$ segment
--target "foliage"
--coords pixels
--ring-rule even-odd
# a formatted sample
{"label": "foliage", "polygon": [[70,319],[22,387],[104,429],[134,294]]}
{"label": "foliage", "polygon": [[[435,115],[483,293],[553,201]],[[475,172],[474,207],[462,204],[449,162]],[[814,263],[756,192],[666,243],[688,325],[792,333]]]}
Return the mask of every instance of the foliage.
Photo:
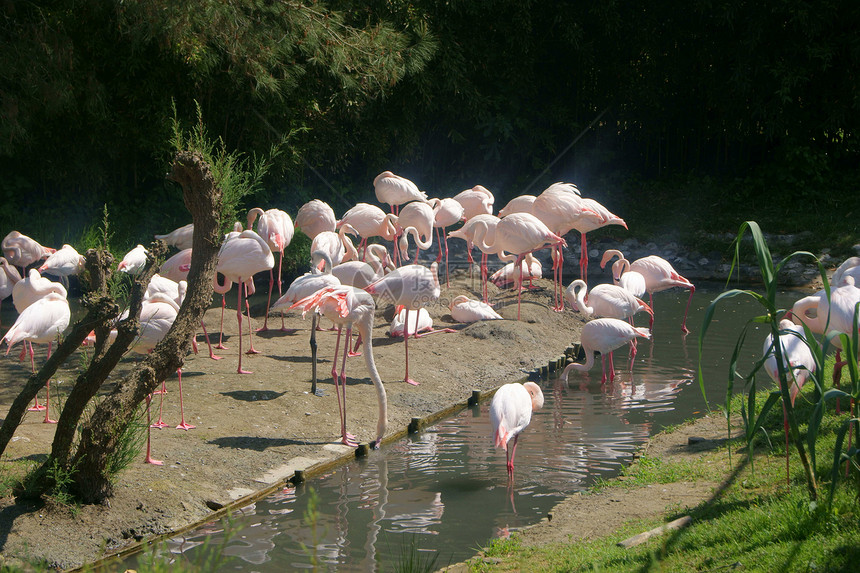
{"label": "foliage", "polygon": [[439,570],[435,563],[438,561],[439,554],[435,551],[431,554],[422,554],[415,534],[414,533],[407,544],[401,544],[400,549],[400,553],[397,562],[393,565],[393,570],[398,573],[419,573],[424,572],[428,573]]}
{"label": "foliage", "polygon": [[113,479],[117,479],[120,473],[130,466],[135,460],[139,459],[145,445],[147,437],[148,423],[144,418],[144,408],[140,406],[124,427],[116,449],[111,452],[107,470],[107,474]]}
{"label": "foliage", "polygon": [[[818,492],[815,470],[816,462],[816,447],[826,404],[841,397],[855,394],[858,380],[856,376],[857,336],[848,337],[841,334],[843,348],[848,349],[851,377],[851,384],[847,392],[835,389],[825,391],[823,381],[825,357],[831,345],[832,334],[826,335],[822,346],[818,344],[808,326],[803,324],[803,335],[794,333],[812,352],[815,366],[809,378],[815,388],[814,407],[802,420],[790,397],[790,382],[794,375],[784,359],[782,344],[774,342],[746,376],[738,371],[738,358],[747,334],[753,324],[768,325],[772,341],[779,341],[779,336],[788,333],[779,328],[779,323],[785,311],[776,307],[777,276],[784,264],[796,256],[816,257],[807,252],[792,253],[776,267],[757,222],[748,221],[741,226],[735,242],[735,257],[732,269],[740,260],[741,245],[745,231],[749,230],[765,290],[763,294],[750,290],[731,289],[720,294],[707,308],[699,338],[699,359],[701,364],[705,336],[718,304],[733,297],[743,295],[751,297],[761,305],[766,314],[751,318],[740,333],[729,363],[727,391],[725,404],[727,420],[731,418],[735,378],[744,380],[742,392],[747,397],[741,410],[749,454],[751,461],[754,442],[770,410],[781,400],[789,434],[804,468],[808,490],[812,501],[817,500]],[[770,394],[762,406],[757,403],[758,390],[755,378],[770,353],[774,355],[779,377],[778,390]],[[840,440],[837,444],[832,470],[834,477],[843,460],[855,458],[856,449],[843,454]],[[828,302],[830,295],[830,288],[824,266],[816,259]],[[704,396],[705,386],[700,365],[699,383]],[[801,424],[806,428],[806,440],[802,437]],[[855,310],[854,332],[857,333],[857,314]],[[844,427],[842,435],[849,430],[850,424]]]}

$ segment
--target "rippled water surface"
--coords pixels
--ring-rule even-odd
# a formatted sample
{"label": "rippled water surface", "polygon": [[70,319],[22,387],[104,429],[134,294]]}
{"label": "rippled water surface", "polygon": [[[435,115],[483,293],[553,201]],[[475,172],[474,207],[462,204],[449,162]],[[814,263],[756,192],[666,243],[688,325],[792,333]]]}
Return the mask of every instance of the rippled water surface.
{"label": "rippled water surface", "polygon": [[[229,558],[219,570],[270,572],[309,567],[316,558],[323,570],[371,571],[392,569],[414,544],[421,559],[436,559],[436,567],[466,559],[490,539],[537,522],[565,496],[617,473],[650,434],[703,412],[707,408],[696,378],[698,363],[698,334],[705,308],[720,290],[699,289],[693,300],[688,325],[693,332],[684,338],[679,330],[687,292],[659,293],[655,298],[654,340],[641,342],[632,374],[623,370],[612,384],[601,385],[599,360],[589,375],[573,373],[566,384],[555,378],[540,381],[546,400],[519,441],[513,485],[507,482],[504,451],[492,449],[486,402],[426,430],[297,487],[286,489],[236,513],[229,527],[220,521],[170,541],[161,549],[159,558],[199,560],[212,553],[212,546],[220,546]],[[735,298],[719,310],[706,339],[703,362],[708,398],[713,406],[724,398],[728,359],[743,325],[757,309],[754,303]],[[616,352],[616,367],[625,368],[627,349]],[[751,335],[749,359],[761,347],[759,339]],[[129,567],[148,555],[129,559]],[[309,512],[309,504],[315,497],[316,511]],[[784,305],[798,296],[784,295]],[[211,536],[208,549],[202,544]]]}

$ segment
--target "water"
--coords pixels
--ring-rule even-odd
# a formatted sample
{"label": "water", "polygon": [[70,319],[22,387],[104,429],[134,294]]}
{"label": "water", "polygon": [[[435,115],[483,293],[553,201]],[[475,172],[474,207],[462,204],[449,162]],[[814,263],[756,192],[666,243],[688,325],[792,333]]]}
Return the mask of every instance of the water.
{"label": "water", "polygon": [[[171,540],[160,549],[159,559],[200,559],[213,550],[202,547],[207,537],[230,558],[219,571],[268,572],[311,567],[311,554],[319,560],[322,570],[369,571],[391,570],[414,542],[422,559],[436,559],[436,568],[466,559],[490,539],[540,521],[563,497],[618,473],[648,436],[669,425],[681,422],[707,410],[697,379],[698,337],[704,310],[720,290],[700,288],[693,299],[687,324],[693,332],[684,338],[679,329],[687,292],[659,293],[655,299],[654,341],[642,341],[632,374],[623,370],[612,384],[601,385],[599,364],[587,375],[572,373],[568,384],[552,378],[541,382],[545,397],[545,408],[535,413],[517,448],[514,483],[508,485],[504,451],[492,449],[486,404],[471,408],[422,432],[294,488],[290,487],[235,513],[231,531],[220,521]],[[724,399],[728,361],[741,328],[759,309],[752,300],[737,297],[721,307],[708,332],[703,359],[708,401],[715,406]],[[746,362],[751,362],[760,350],[765,333],[748,336]],[[312,489],[318,497],[315,521],[307,516]],[[616,351],[616,366],[626,365],[627,349]],[[137,556],[126,561],[128,568],[152,556]],[[784,307],[798,295],[780,295]]]}

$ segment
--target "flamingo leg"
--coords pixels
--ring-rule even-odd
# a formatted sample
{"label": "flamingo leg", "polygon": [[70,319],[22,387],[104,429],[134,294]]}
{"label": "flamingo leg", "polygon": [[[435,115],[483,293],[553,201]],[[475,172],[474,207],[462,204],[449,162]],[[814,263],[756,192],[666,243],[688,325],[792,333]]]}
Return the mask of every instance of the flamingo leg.
{"label": "flamingo leg", "polygon": [[486,253],[482,253],[481,260],[481,278],[483,301],[488,304],[488,268],[487,264],[488,256]]}
{"label": "flamingo leg", "polygon": [[[163,401],[165,392],[162,388],[162,391],[158,392],[160,395],[159,418],[156,422],[151,424],[150,427],[159,428],[163,428],[167,426],[167,424],[163,422],[162,416],[163,412]],[[153,392],[150,396],[154,395],[157,392]],[[163,389],[165,383],[163,381]]]}
{"label": "flamingo leg", "polygon": [[690,331],[686,326],[687,313],[688,314],[690,304],[692,300],[693,295],[695,291],[695,287],[690,287],[690,293],[686,307],[684,316],[682,324],[682,332],[687,335]]}
{"label": "flamingo leg", "polygon": [[446,276],[446,287],[450,289],[450,284],[449,261],[449,253],[447,241],[447,235],[443,230],[442,234],[444,243],[445,254]]}
{"label": "flamingo leg", "polygon": [[409,318],[409,309],[407,306],[406,310],[406,314],[404,320],[404,336],[405,358],[405,374],[404,381],[408,384],[416,386],[420,384],[416,381],[410,378],[409,373],[408,345],[408,339],[409,339],[407,326]]}
{"label": "flamingo leg", "polygon": [[[34,354],[32,349],[32,345],[29,341],[25,341],[22,345],[23,349],[22,357],[26,355],[28,344],[31,361],[31,368],[34,375],[36,373],[35,368],[34,358]],[[40,405],[38,401],[38,393],[34,398],[34,405],[29,408],[28,407],[28,411],[39,411],[46,410],[46,405]]]}
{"label": "flamingo leg", "polygon": [[213,348],[210,341],[208,333],[205,326],[205,324],[201,319],[201,324],[207,343],[209,350],[209,358],[215,360],[219,360],[224,357],[214,355]]}
{"label": "flamingo leg", "polygon": [[[649,329],[650,331],[651,329],[653,333],[654,314],[650,315],[649,325]],[[653,301],[653,293],[649,292],[649,302],[652,309],[654,308]]]}
{"label": "flamingo leg", "polygon": [[517,290],[518,308],[517,320],[520,321],[520,315],[522,284],[522,261],[523,255],[517,255],[516,262],[515,263],[519,273],[519,281]]}
{"label": "flamingo leg", "polygon": [[[42,423],[48,423],[53,424],[58,422],[50,418],[49,414],[50,404],[50,379],[46,383],[46,392],[45,413],[45,417]],[[52,347],[52,342],[48,343],[47,359],[50,359]]]}
{"label": "flamingo leg", "polygon": [[221,318],[220,327],[219,342],[216,346],[217,349],[227,349],[227,347],[223,345],[223,321],[224,313],[226,305],[226,299],[224,294],[222,294],[222,301]]}
{"label": "flamingo leg", "polygon": [[156,465],[163,465],[163,461],[157,460],[151,457],[151,432],[150,428],[151,420],[150,407],[151,399],[151,395],[146,396],[147,412],[147,448],[144,463]]}
{"label": "flamingo leg", "polygon": [[196,426],[185,422],[184,417],[183,395],[182,388],[181,372],[181,368],[177,369],[177,373],[179,381],[179,399],[180,403],[181,423],[177,425],[176,429],[180,429],[187,430],[195,428]]}
{"label": "flamingo leg", "polygon": [[317,388],[317,349],[316,334],[318,322],[318,315],[314,312],[312,320],[312,327],[311,331],[310,342],[312,361],[312,379],[311,394],[318,396],[323,396],[324,392],[320,389]]}
{"label": "flamingo leg", "polygon": [[237,371],[238,374],[251,374],[251,371],[242,370],[242,337],[243,339],[242,330],[242,319],[243,315],[242,294],[242,284],[240,278],[237,298],[237,316],[239,340],[239,361]]}
{"label": "flamingo leg", "polygon": [[252,326],[251,323],[250,307],[248,299],[248,293],[246,287],[245,294],[245,306],[247,310],[248,316],[249,339],[250,347],[246,354],[258,354],[259,352],[253,346]]}
{"label": "flamingo leg", "polygon": [[513,479],[514,463],[515,454],[517,446],[518,440],[518,435],[515,435],[513,441],[513,446],[509,450],[510,454],[507,461],[507,470],[509,479]]}
{"label": "flamingo leg", "polygon": [[[335,387],[336,395],[338,400],[339,414],[341,425],[342,443],[346,445],[353,446],[357,445],[354,441],[354,436],[349,435],[346,431],[345,424],[345,385],[346,381],[345,372],[346,357],[349,344],[348,339],[345,343],[345,348],[342,360],[341,375],[337,373],[337,362],[341,339],[342,327],[338,328],[338,335],[336,341],[336,346],[331,373]],[[340,387],[340,382],[338,382],[342,378],[344,389],[342,397]],[[348,329],[347,338],[351,337],[350,329]]]}
{"label": "flamingo leg", "polygon": [[438,252],[435,261],[436,263],[440,263],[443,255],[442,250],[442,235],[440,227],[435,227],[436,231],[437,239],[437,243],[439,246]]}
{"label": "flamingo leg", "polygon": [[587,254],[586,234],[581,232],[581,242],[580,265],[581,279],[587,282],[588,252]]}
{"label": "flamingo leg", "polygon": [[[282,248],[279,255],[278,274],[278,281],[279,297],[283,296],[282,295],[282,282],[283,284],[282,275],[282,268],[283,250]],[[281,331],[284,332],[294,332],[296,329],[290,329],[286,328],[285,323],[285,313],[281,313],[282,324]],[[268,308],[267,313],[268,315]]]}

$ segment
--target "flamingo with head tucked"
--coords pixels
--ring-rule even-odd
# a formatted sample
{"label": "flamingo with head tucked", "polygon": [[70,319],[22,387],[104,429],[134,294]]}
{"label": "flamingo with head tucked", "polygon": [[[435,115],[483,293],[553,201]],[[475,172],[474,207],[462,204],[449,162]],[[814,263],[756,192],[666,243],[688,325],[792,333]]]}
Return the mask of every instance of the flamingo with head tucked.
{"label": "flamingo with head tucked", "polygon": [[16,268],[10,264],[4,257],[0,257],[0,303],[5,299],[12,295],[14,287],[21,279],[21,276]]}
{"label": "flamingo with head tucked", "polygon": [[83,255],[80,255],[71,245],[63,244],[62,248],[49,255],[45,261],[38,269],[40,273],[45,274],[45,273],[60,277],[66,277],[79,274],[83,271],[85,259]]}
{"label": "flamingo with head tucked", "polygon": [[476,215],[485,214],[492,214],[493,211],[494,199],[492,192],[482,185],[475,185],[474,187],[463,191],[454,196],[454,199],[460,203],[464,209],[464,217],[467,221]]}
{"label": "flamingo with head tucked", "polygon": [[2,247],[3,255],[8,261],[12,265],[19,267],[23,270],[30,265],[49,256],[55,249],[43,246],[33,239],[17,231],[13,230],[5,236],[0,245]]}
{"label": "flamingo with head tucked", "polygon": [[374,186],[375,196],[380,203],[385,203],[390,205],[392,213],[397,213],[400,205],[414,201],[427,201],[427,196],[425,192],[419,190],[416,184],[410,180],[395,174],[390,171],[384,171],[375,177],[373,182]]}
{"label": "flamingo with head tucked", "polygon": [[[47,357],[50,358],[53,341],[59,337],[69,325],[71,315],[69,305],[65,295],[58,292],[50,292],[25,308],[4,336],[3,340],[7,343],[7,356],[9,351],[17,342],[37,343],[48,343]],[[49,417],[50,400],[49,395],[49,380],[46,384],[47,391],[44,423],[57,423]],[[31,353],[31,366],[35,375],[35,367],[33,355]]]}
{"label": "flamingo with head tucked", "polygon": [[189,223],[166,234],[155,234],[153,238],[162,240],[168,245],[174,247],[180,251],[192,248],[193,244],[193,237],[194,227],[193,223]]}
{"label": "flamingo with head tucked", "polygon": [[333,209],[326,203],[318,199],[314,199],[304,204],[298,211],[294,223],[295,229],[300,230],[311,239],[315,238],[320,232],[326,231],[335,232],[337,221]]}
{"label": "flamingo with head tucked", "polygon": [[[213,278],[215,291],[223,295],[230,290],[233,282],[238,285],[237,302],[237,316],[239,340],[239,359],[237,371],[240,374],[252,373],[242,369],[242,323],[243,309],[242,298],[243,286],[247,294],[253,294],[254,288],[252,277],[259,272],[270,270],[274,267],[274,256],[266,241],[253,231],[245,230],[235,237],[224,242],[219,253],[216,271],[224,276],[225,280],[223,284],[218,281],[217,275]],[[250,312],[249,315],[249,336],[250,346],[248,353],[258,353],[253,347],[253,341],[250,330]]]}
{"label": "flamingo with head tucked", "polygon": [[[287,213],[279,209],[269,209],[264,211],[260,208],[252,208],[247,215],[247,228],[252,230],[255,220],[257,224],[257,232],[267,243],[270,249],[279,253],[278,264],[278,278],[277,282],[280,296],[282,295],[282,261],[285,249],[292,240],[294,232],[293,222]],[[273,270],[269,269],[270,278],[266,312],[263,325],[258,331],[268,331],[267,323],[269,311],[271,304],[271,297],[274,283]],[[282,331],[287,331],[283,319],[282,314]]]}

